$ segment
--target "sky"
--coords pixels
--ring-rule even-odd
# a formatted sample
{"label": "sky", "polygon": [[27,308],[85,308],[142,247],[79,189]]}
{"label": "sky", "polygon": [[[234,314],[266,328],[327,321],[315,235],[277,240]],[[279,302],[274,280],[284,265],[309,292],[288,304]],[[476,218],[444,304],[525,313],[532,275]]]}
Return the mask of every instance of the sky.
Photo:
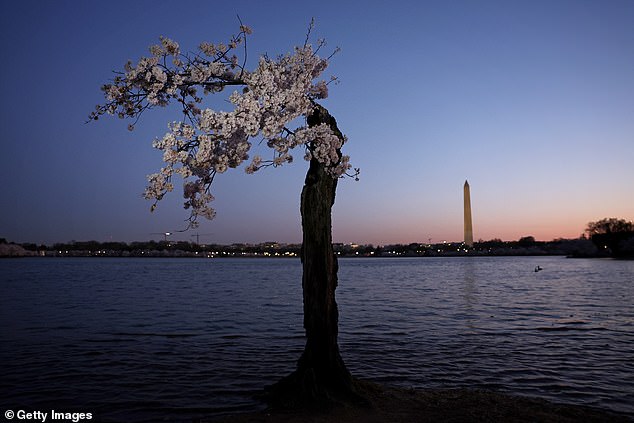
{"label": "sky", "polygon": [[634,2],[630,0],[380,1],[149,1],[54,1],[13,0],[1,2],[0,39],[3,54],[0,83],[0,237],[14,242],[125,241],[161,240],[163,232],[174,232],[169,239],[207,243],[301,242],[299,198],[307,166],[299,151],[295,163],[246,175],[243,167],[225,172],[214,181],[216,218],[189,232],[180,232],[189,216],[176,189],[150,214],[151,202],[142,198],[147,176],[162,167],[162,154],[150,144],[167,131],[167,123],[180,118],[176,110],[162,109],[144,115],[132,133],[126,129],[129,122],[110,117],[86,124],[89,113],[104,99],[100,89],[126,61],[145,56],[161,35],[177,40],[183,51],[194,51],[202,41],[225,41],[238,30],[238,17],[254,30],[248,41],[251,68],[260,54],[280,55],[303,43],[311,17],[317,22],[311,39],[326,38],[328,49],[341,48],[324,75],[340,78],[324,102],[349,140],[343,151],[361,171],[360,180],[341,179],[333,213],[333,242],[372,244],[455,241],[463,240],[463,183],[470,181],[474,239],[516,240],[526,235],[541,240],[580,237],[588,222],[612,216],[634,221]]}

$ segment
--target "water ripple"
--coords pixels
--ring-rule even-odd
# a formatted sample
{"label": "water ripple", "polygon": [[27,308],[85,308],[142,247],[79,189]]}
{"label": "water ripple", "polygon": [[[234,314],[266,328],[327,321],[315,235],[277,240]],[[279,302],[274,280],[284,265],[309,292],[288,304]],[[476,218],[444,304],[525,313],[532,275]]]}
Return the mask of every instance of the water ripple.
{"label": "water ripple", "polygon": [[[104,421],[190,421],[194,418],[262,408],[251,396],[292,371],[303,349],[301,267],[298,260],[25,259],[0,261],[0,315],[1,325],[0,368],[2,375],[2,407],[89,410]],[[340,261],[338,300],[340,308],[340,348],[354,375],[381,382],[411,387],[475,387],[601,407],[634,414],[634,262],[529,258],[350,259]],[[532,272],[540,264],[544,272]]]}

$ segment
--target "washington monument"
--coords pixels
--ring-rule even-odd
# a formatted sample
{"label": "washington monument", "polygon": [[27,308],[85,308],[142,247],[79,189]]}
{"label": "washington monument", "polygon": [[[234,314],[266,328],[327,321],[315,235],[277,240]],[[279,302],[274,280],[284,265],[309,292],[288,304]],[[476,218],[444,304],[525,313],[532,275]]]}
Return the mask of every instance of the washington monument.
{"label": "washington monument", "polygon": [[464,188],[464,242],[467,246],[472,247],[473,245],[473,239],[472,218],[471,211],[470,192],[470,188],[468,182],[469,181],[465,181]]}

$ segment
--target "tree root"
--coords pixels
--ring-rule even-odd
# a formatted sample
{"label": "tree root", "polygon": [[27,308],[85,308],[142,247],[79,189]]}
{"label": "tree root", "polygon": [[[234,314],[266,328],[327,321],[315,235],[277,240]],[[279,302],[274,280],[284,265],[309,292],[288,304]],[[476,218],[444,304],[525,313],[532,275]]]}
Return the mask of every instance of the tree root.
{"label": "tree root", "polygon": [[364,383],[355,379],[346,371],[340,374],[330,375],[317,374],[313,368],[303,368],[295,371],[278,382],[264,389],[263,393],[259,398],[267,402],[271,409],[280,410],[292,410],[303,409],[317,411],[327,411],[337,406],[351,406],[368,408],[372,405],[365,395]]}

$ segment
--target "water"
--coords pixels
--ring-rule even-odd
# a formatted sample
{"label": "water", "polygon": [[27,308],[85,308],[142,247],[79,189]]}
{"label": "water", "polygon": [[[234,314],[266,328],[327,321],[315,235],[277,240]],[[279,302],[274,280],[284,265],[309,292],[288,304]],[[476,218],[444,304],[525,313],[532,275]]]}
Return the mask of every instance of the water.
{"label": "water", "polygon": [[[294,259],[1,259],[0,263],[0,337],[0,408],[90,412],[101,421],[181,421],[262,407],[251,395],[292,371],[303,347],[301,265]],[[590,405],[634,415],[634,262],[553,258],[467,257],[449,258],[341,259],[339,272],[340,344],[343,357],[355,376],[393,385],[424,388],[472,387],[539,397],[566,403]],[[538,265],[545,269],[539,273],[532,270]]]}

